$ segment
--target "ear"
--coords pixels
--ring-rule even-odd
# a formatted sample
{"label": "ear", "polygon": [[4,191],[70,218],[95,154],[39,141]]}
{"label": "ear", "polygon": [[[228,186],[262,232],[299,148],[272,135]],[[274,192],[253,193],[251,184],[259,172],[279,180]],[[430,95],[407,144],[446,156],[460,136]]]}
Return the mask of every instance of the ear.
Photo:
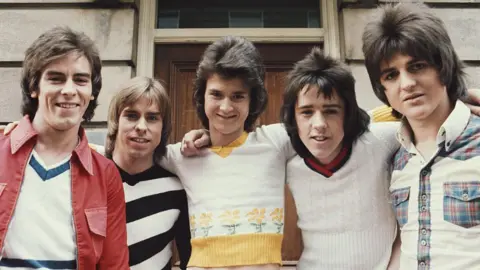
{"label": "ear", "polygon": [[94,100],[96,98],[92,95],[90,98],[90,100]]}
{"label": "ear", "polygon": [[37,91],[32,91],[30,94],[31,98],[38,98],[38,96]]}

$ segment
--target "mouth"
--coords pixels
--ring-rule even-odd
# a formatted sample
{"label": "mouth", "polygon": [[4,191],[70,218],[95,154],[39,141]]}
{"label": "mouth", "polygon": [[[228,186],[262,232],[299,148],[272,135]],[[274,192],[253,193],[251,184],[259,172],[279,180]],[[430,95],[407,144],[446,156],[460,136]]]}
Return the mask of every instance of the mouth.
{"label": "mouth", "polygon": [[329,139],[328,138],[328,137],[321,135],[317,136],[315,136],[309,137],[312,139],[318,142],[324,142]]}
{"label": "mouth", "polygon": [[411,94],[413,95],[409,95],[404,98],[404,101],[408,101],[413,100],[422,96],[424,95],[422,94]]}
{"label": "mouth", "polygon": [[70,103],[56,103],[55,105],[58,107],[65,109],[72,109],[80,106],[78,105],[80,104]]}
{"label": "mouth", "polygon": [[230,115],[228,116],[217,114],[217,116],[223,119],[228,120],[232,119],[236,117],[236,115]]}
{"label": "mouth", "polygon": [[142,144],[150,142],[150,140],[143,138],[133,137],[135,138],[130,138],[130,141],[137,142],[135,143],[140,143]]}

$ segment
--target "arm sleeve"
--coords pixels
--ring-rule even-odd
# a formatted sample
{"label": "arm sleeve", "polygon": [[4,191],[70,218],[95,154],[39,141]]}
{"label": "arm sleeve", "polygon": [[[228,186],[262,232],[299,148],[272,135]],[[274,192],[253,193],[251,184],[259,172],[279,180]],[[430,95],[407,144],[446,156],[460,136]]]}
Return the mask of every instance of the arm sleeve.
{"label": "arm sleeve", "polygon": [[181,157],[180,149],[181,143],[177,143],[175,144],[171,144],[167,145],[165,154],[161,159],[157,161],[158,165],[159,165],[168,171],[172,173],[177,175],[176,161],[177,157]]}
{"label": "arm sleeve", "polygon": [[103,270],[108,270],[117,269],[121,270],[125,269],[129,269],[129,256],[127,243],[126,222],[126,210],[124,192],[121,178],[117,169],[112,164],[108,170],[110,171],[108,184],[107,207],[107,226],[106,237],[104,242],[102,258],[100,260],[96,269]]}
{"label": "arm sleeve", "polygon": [[283,124],[277,123],[277,124],[265,125],[256,129],[259,134],[264,134],[270,142],[274,144],[275,146],[285,158],[287,161],[296,155],[295,149],[294,150],[287,132]]}
{"label": "arm sleeve", "polygon": [[180,269],[184,270],[187,269],[187,265],[191,254],[191,234],[190,230],[189,221],[188,205],[185,191],[182,191],[180,202],[180,214],[178,219],[175,225],[175,240],[180,260]]}
{"label": "arm sleeve", "polygon": [[372,123],[373,122],[382,122],[399,121],[399,119],[393,116],[392,113],[392,108],[388,106],[384,105],[381,106],[379,106],[368,112],[370,114]]}
{"label": "arm sleeve", "polygon": [[378,123],[373,123],[369,126],[370,130],[380,142],[381,146],[392,154],[398,150],[400,146],[400,144],[397,139],[396,134],[400,126],[400,122],[382,122]]}

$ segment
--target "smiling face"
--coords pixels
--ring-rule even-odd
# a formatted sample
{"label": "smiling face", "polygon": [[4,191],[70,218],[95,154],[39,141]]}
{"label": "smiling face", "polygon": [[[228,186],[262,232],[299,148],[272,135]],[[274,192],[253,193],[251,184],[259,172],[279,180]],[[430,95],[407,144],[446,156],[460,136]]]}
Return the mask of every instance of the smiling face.
{"label": "smiling face", "polygon": [[46,125],[50,128],[61,131],[66,131],[74,128],[78,129],[90,101],[94,99],[92,93],[91,70],[89,61],[84,56],[80,56],[75,53],[71,53],[66,56],[53,61],[44,68],[39,83],[39,89],[31,93],[31,98],[38,98],[38,109],[33,120],[35,124],[43,126]]}
{"label": "smiling face", "polygon": [[207,81],[205,95],[205,113],[209,122],[209,128],[213,143],[215,144],[214,137],[222,139],[223,138],[228,138],[227,141],[232,141],[239,137],[244,130],[245,119],[248,117],[250,100],[248,87],[239,78],[225,79],[214,73]]}
{"label": "smiling face", "polygon": [[118,122],[118,131],[115,142],[115,150],[134,159],[153,159],[153,154],[155,150],[160,143],[161,139],[163,124],[160,110],[157,104],[149,99],[142,96],[139,100],[132,105],[124,108],[121,113]]}
{"label": "smiling face", "polygon": [[439,81],[439,74],[435,67],[422,60],[417,60],[407,55],[395,54],[389,62],[382,63],[380,67],[381,71],[380,81],[385,89],[385,94],[391,107],[403,115],[410,121],[423,121],[435,118],[435,115],[449,110],[450,104],[446,87]]}
{"label": "smiling face", "polygon": [[345,114],[344,103],[334,89],[330,98],[325,97],[323,93],[317,87],[313,86],[311,87],[305,87],[299,92],[295,112],[295,119],[297,124],[299,137],[305,146],[318,161],[323,164],[328,164],[339,154],[342,148],[342,141],[344,137],[344,116]]}

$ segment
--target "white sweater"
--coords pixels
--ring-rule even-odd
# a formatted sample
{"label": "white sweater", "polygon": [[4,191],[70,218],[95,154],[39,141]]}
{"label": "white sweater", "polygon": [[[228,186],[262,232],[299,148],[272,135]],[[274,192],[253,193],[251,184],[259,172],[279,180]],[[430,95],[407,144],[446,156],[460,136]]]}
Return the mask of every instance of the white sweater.
{"label": "white sweater", "polygon": [[298,270],[381,270],[386,269],[390,258],[391,250],[396,234],[396,221],[389,200],[390,162],[392,154],[397,150],[399,145],[395,138],[395,133],[399,123],[375,123],[370,126],[370,131],[361,136],[351,149],[351,154],[346,156],[343,165],[327,177],[307,166],[305,160],[298,156],[289,161],[287,168],[287,179],[295,201],[298,215],[298,226],[302,231],[304,250],[297,266]]}
{"label": "white sweater", "polygon": [[[224,267],[246,265],[281,264],[281,247],[283,236],[284,214],[284,194],[286,161],[294,154],[283,126],[279,124],[260,127],[236,141],[229,151],[222,151],[218,149],[204,149],[199,156],[187,158],[180,154],[180,144],[168,146],[166,157],[162,160],[161,165],[177,175],[181,181],[187,194],[192,236],[192,253],[188,267]],[[223,157],[213,151],[222,152]]]}

